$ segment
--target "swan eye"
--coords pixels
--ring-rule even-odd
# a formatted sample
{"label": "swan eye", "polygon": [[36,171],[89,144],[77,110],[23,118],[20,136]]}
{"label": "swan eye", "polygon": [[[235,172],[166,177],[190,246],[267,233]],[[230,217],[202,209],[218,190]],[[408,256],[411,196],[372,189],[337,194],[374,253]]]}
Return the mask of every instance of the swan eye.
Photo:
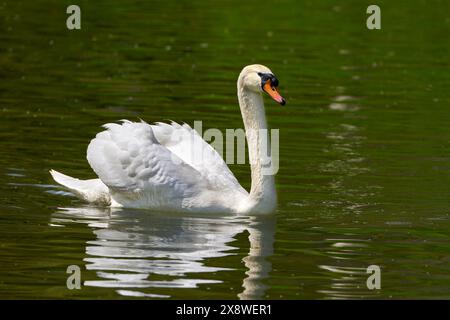
{"label": "swan eye", "polygon": [[259,72],[257,73],[261,78],[261,87],[264,88],[265,84],[269,79],[272,86],[273,87],[278,87],[279,83],[278,79],[272,74],[270,73],[263,73]]}
{"label": "swan eye", "polygon": [[271,83],[273,87],[278,87],[279,83],[278,79],[274,76],[272,74]]}

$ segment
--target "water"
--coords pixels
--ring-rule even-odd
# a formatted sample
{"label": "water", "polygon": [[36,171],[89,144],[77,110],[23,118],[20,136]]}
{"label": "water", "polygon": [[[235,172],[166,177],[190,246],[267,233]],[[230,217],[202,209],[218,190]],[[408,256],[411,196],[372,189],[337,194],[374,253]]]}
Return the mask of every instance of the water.
{"label": "water", "polygon": [[[449,52],[450,4],[445,1],[377,1],[382,11],[382,31],[368,31],[365,26],[367,2],[356,1],[279,1],[267,6],[256,0],[242,3],[187,1],[130,2],[113,4],[109,1],[77,1],[82,9],[82,31],[68,31],[65,27],[66,5],[45,1],[0,1],[0,298],[166,298],[223,299],[254,298],[283,299],[450,298],[450,173]],[[284,108],[265,99],[270,127],[280,129],[280,169],[276,179],[280,205],[274,217],[219,217],[211,215],[185,215],[89,207],[55,186],[47,171],[52,168],[79,178],[94,178],[85,158],[86,146],[103,124],[125,118],[152,122],[168,119],[190,123],[202,119],[204,128],[241,128],[242,122],[237,105],[235,82],[243,65],[259,62],[270,67],[280,80],[280,91],[288,101]],[[80,265],[83,284],[82,290],[67,290],[67,266]],[[366,269],[370,264],[381,267],[381,290],[368,290]],[[231,169],[246,188],[251,184],[248,165],[231,165]]]}

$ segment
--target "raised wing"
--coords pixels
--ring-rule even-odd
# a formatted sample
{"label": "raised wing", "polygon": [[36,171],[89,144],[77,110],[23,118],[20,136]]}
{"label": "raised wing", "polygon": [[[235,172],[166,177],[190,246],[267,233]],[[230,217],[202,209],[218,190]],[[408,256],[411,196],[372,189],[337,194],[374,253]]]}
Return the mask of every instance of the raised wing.
{"label": "raised wing", "polygon": [[145,122],[137,123],[123,120],[122,124],[110,123],[103,126],[108,130],[98,133],[88,146],[87,155],[87,160],[100,179],[111,191],[113,199],[123,205],[134,207],[153,207],[162,208],[181,207],[184,199],[194,196],[202,190],[207,190],[212,188],[198,171],[181,159],[167,148],[159,143],[155,137],[151,126]]}
{"label": "raised wing", "polygon": [[241,186],[220,155],[211,145],[204,141],[202,137],[196,131],[186,124],[181,125],[174,122],[168,124],[159,122],[154,125],[151,125],[156,139],[164,146],[180,158],[186,163],[197,170],[205,180],[216,189],[222,189],[231,188],[237,191],[246,192]]}

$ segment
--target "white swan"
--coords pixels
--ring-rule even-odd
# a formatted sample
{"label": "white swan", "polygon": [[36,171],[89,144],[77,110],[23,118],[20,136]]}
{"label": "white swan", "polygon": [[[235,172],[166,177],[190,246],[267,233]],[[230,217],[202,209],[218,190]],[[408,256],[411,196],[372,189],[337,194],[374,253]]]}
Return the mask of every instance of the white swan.
{"label": "white swan", "polygon": [[[100,179],[81,180],[64,175],[54,170],[49,170],[54,180],[71,191],[80,198],[88,202],[115,207],[144,208],[160,210],[247,214],[261,214],[273,212],[276,206],[276,193],[273,175],[265,174],[262,141],[267,141],[267,129],[263,100],[261,94],[264,90],[277,102],[284,106],[285,100],[277,93],[278,80],[267,67],[260,65],[248,65],[241,71],[237,83],[239,103],[247,136],[252,181],[250,194],[240,185],[221,157],[197,132],[186,125],[158,123],[152,126],[144,122],[137,123],[123,120],[121,124],[110,123],[103,126],[108,130],[98,133],[88,146],[87,160]],[[201,154],[202,161],[193,161],[197,154]],[[259,132],[259,134],[249,134],[249,132]]]}

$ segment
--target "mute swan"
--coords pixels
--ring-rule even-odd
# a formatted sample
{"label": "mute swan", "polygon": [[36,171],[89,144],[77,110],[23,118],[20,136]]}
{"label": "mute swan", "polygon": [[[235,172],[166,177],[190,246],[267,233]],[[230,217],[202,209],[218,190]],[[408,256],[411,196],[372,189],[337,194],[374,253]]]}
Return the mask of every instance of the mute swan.
{"label": "mute swan", "polygon": [[[106,130],[99,133],[90,143],[87,150],[87,160],[100,179],[81,180],[67,176],[54,170],[50,170],[53,179],[87,202],[115,207],[146,208],[159,210],[246,214],[263,214],[273,212],[276,206],[276,193],[273,175],[265,174],[264,168],[262,140],[267,141],[267,126],[263,101],[261,93],[266,92],[279,104],[284,105],[285,101],[277,91],[278,81],[271,71],[266,66],[254,64],[244,67],[237,80],[238,99],[247,136],[252,181],[250,194],[241,186],[219,154],[193,129],[186,125],[158,123],[153,126],[142,121],[139,123],[123,120],[121,124],[114,123],[104,124]],[[202,161],[193,161],[193,156],[197,153],[202,153]],[[249,134],[249,132],[259,132],[259,134]]]}

